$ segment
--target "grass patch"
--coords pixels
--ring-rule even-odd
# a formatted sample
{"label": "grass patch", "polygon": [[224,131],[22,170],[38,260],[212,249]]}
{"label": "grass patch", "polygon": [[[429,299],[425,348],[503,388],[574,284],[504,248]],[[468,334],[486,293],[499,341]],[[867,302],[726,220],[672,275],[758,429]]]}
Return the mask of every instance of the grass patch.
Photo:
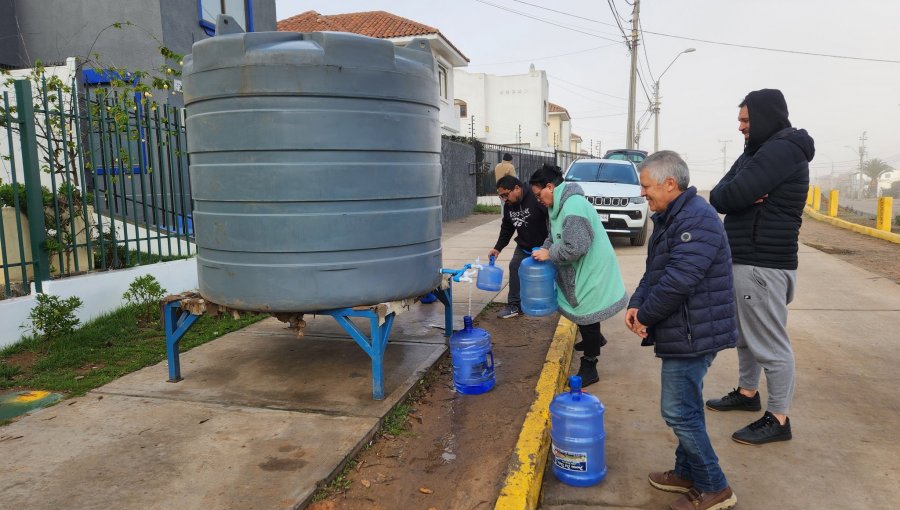
{"label": "grass patch", "polygon": [[325,500],[342,493],[350,488],[352,481],[349,476],[350,472],[357,464],[356,460],[352,458],[344,467],[339,474],[326,485],[318,490],[314,495],[312,499],[313,503],[319,502]]}
{"label": "grass patch", "polygon": [[[36,337],[28,337],[23,341],[0,351],[0,388],[24,387],[29,389],[61,392],[70,397],[81,395],[124,375],[166,359],[165,334],[159,322],[141,323],[135,318],[137,310],[134,306],[127,306],[91,321],[72,333],[49,341]],[[267,316],[248,314],[237,320],[227,315],[216,317],[203,315],[180,341],[180,351],[184,351],[261,320]]]}
{"label": "grass patch", "polygon": [[473,212],[479,214],[500,214],[502,208],[498,205],[476,204]]}

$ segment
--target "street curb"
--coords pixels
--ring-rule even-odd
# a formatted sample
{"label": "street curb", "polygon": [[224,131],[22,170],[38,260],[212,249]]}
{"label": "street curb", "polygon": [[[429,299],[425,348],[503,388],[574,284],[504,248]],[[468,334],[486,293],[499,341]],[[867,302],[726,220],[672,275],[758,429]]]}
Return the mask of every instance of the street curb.
{"label": "street curb", "polygon": [[540,500],[540,492],[550,444],[549,436],[550,426],[549,405],[554,397],[565,387],[573,354],[573,346],[576,335],[576,324],[561,316],[558,324],[535,389],[535,398],[526,416],[511,459],[509,472],[502,485],[499,497],[495,505],[495,510],[531,510],[536,509]]}
{"label": "street curb", "polygon": [[805,212],[813,218],[833,225],[842,228],[854,231],[866,235],[891,242],[900,244],[900,234],[895,234],[891,232],[884,231],[869,227],[852,223],[836,218],[821,214],[810,207],[806,205]]}

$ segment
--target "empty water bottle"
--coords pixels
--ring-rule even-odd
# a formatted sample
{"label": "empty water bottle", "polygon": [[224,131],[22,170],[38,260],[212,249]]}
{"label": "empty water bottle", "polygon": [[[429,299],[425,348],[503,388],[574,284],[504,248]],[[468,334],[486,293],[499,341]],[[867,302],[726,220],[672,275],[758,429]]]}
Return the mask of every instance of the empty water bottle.
{"label": "empty water bottle", "polygon": [[585,487],[598,483],[605,478],[607,471],[605,460],[605,436],[603,419],[604,407],[598,398],[581,390],[581,379],[578,375],[569,377],[570,391],[556,396],[550,404],[552,453],[552,471],[559,480],[569,485]]}
{"label": "empty water bottle", "polygon": [[[526,315],[535,316],[543,316],[551,314],[557,310],[557,301],[555,285],[556,269],[551,261],[538,261],[529,256],[521,262],[519,269],[521,308]],[[537,246],[534,250],[540,250]]]}
{"label": "empty water bottle", "polygon": [[503,270],[495,265],[495,257],[491,254],[489,261],[489,265],[483,267],[479,269],[476,286],[481,290],[490,291],[498,291],[501,289],[503,276]]}
{"label": "empty water bottle", "polygon": [[490,390],[495,386],[494,361],[491,346],[491,335],[483,329],[473,327],[471,316],[464,316],[464,329],[454,332],[449,340],[453,370],[453,378],[456,391],[463,394],[481,394]]}

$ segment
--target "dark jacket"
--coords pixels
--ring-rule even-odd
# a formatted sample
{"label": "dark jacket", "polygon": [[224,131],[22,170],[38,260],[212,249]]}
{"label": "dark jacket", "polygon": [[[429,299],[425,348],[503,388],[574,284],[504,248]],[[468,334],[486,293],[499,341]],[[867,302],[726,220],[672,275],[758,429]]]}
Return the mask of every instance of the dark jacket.
{"label": "dark jacket", "polygon": [[542,246],[548,235],[548,212],[546,207],[539,203],[529,186],[523,186],[523,192],[522,199],[516,204],[503,204],[503,216],[499,238],[494,247],[497,251],[502,251],[509,243],[514,233],[518,233],[516,240],[518,247],[530,252],[532,248]]}
{"label": "dark jacket", "polygon": [[711,206],[690,187],[670,203],[666,211],[652,215],[654,229],[649,243],[645,273],[629,303],[628,308],[639,308],[637,319],[647,327],[648,336],[641,345],[654,345],[657,357],[694,357],[736,346],[737,327],[734,297],[731,255],[721,220]]}
{"label": "dark jacket", "polygon": [[780,92],[776,95],[770,89],[750,93],[745,100],[750,116],[750,137],[744,152],[710,193],[710,202],[718,212],[726,214],[725,223],[734,263],[781,269],[796,269],[798,265],[798,238],[809,185],[809,164],[815,152],[813,139],[802,129],[794,129],[787,120],[787,110]]}

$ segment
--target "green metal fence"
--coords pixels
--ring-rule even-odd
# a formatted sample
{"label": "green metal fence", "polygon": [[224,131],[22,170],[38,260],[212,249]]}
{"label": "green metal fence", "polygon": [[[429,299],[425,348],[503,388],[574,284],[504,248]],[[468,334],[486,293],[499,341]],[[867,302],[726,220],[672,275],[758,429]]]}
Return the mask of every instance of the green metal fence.
{"label": "green metal fence", "polygon": [[182,109],[154,103],[150,98],[132,94],[80,87],[74,82],[65,86],[56,78],[43,77],[38,80],[16,80],[12,94],[4,91],[0,108],[0,154],[9,173],[0,177],[0,203],[4,217],[0,224],[0,261],[2,265],[2,298],[27,293],[32,280],[38,292],[47,279],[191,256],[194,251],[190,190]]}

